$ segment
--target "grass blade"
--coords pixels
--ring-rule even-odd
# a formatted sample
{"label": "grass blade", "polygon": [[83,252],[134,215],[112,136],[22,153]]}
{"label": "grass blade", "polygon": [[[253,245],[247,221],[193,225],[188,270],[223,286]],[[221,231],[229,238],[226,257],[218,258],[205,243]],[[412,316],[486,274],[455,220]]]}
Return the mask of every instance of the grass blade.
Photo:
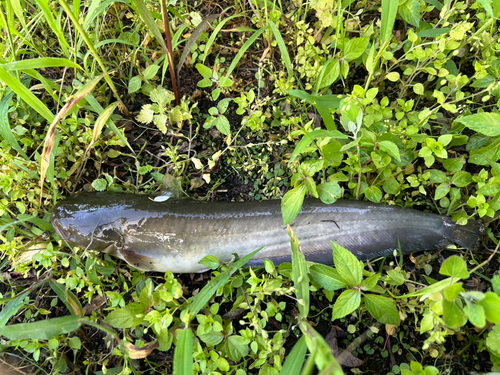
{"label": "grass blade", "polygon": [[254,255],[258,253],[262,249],[258,249],[235,262],[232,266],[230,266],[227,272],[223,272],[218,275],[207,284],[205,286],[195,297],[189,308],[192,318],[201,310],[220,287],[227,283],[233,273],[246,264]]}
{"label": "grass blade", "polygon": [[226,18],[219,23],[210,36],[206,44],[204,53],[202,59],[202,63],[204,64],[206,57],[207,57],[211,47],[214,42],[216,37],[220,31],[228,21],[241,15],[237,14]]}
{"label": "grass blade", "polygon": [[293,77],[293,73],[291,61],[287,48],[281,35],[274,22],[270,20],[269,25],[273,33],[276,40],[281,53],[281,57],[284,63],[288,73],[288,79],[292,79]]}
{"label": "grass blade", "polygon": [[12,340],[35,339],[42,340],[49,340],[57,336],[75,331],[81,326],[81,317],[74,315],[73,315],[39,321],[31,323],[24,323],[1,327],[0,328],[0,335],[8,338]]}
{"label": "grass blade", "polygon": [[9,105],[15,92],[8,93],[8,95],[4,97],[0,103],[0,136],[9,143],[9,145],[21,155],[24,159],[29,160],[28,156],[24,152],[17,141],[10,127],[8,116]]}
{"label": "grass blade", "polygon": [[307,346],[304,335],[297,342],[294,346],[292,350],[286,358],[281,371],[280,370],[280,375],[299,375],[303,365],[307,352]]}
{"label": "grass blade", "polygon": [[[255,32],[245,43],[241,48],[237,55],[235,57],[227,71],[225,78],[229,79],[230,75],[232,72],[236,67],[242,57],[247,50],[256,40],[264,31],[266,31],[267,27],[263,27]],[[221,79],[222,82],[226,81],[224,79],[224,81]]]}
{"label": "grass blade", "polygon": [[48,3],[48,1],[44,0],[35,0],[38,5],[42,11],[45,18],[50,28],[56,35],[66,56],[69,54],[70,47],[65,37],[65,33],[61,30],[60,26],[56,21],[56,20],[53,16],[51,9]]}
{"label": "grass blade", "polygon": [[54,280],[50,278],[49,284],[52,289],[58,296],[68,309],[72,315],[83,316],[83,308],[80,302],[76,296],[68,289],[63,285],[58,283]]}
{"label": "grass blade", "polygon": [[18,80],[4,69],[0,65],[0,79],[9,87],[23,100],[31,107],[49,122],[53,121],[55,117],[53,114],[42,101],[41,101],[27,88]]}
{"label": "grass blade", "polygon": [[185,328],[187,329],[182,329],[178,339],[174,354],[173,373],[174,375],[178,375],[193,374],[193,334],[190,328]]}
{"label": "grass blade", "polygon": [[392,36],[392,33],[397,13],[399,2],[398,0],[382,0],[382,4],[381,27],[381,34],[380,38],[382,43],[389,41]]}
{"label": "grass blade", "polygon": [[17,70],[34,69],[44,68],[51,67],[71,67],[75,68],[82,69],[79,65],[67,59],[63,58],[57,58],[46,57],[42,58],[38,58],[25,60],[16,61],[2,64],[0,66],[7,71]]}
{"label": "grass blade", "polygon": [[305,258],[300,248],[300,243],[289,224],[287,226],[289,236],[291,237],[292,259],[292,272],[295,290],[296,288],[297,305],[300,317],[302,320],[306,320],[308,316],[310,304],[309,283],[308,270]]}
{"label": "grass blade", "polygon": [[166,53],[168,53],[168,49],[161,32],[154,19],[151,13],[147,8],[142,0],[131,0],[135,6],[136,10],[143,21],[152,33]]}
{"label": "grass blade", "polygon": [[192,33],[186,44],[182,55],[177,68],[177,73],[178,75],[191,49],[203,32],[209,25],[209,22],[216,19],[222,15],[220,14],[212,14],[204,19],[196,28]]}

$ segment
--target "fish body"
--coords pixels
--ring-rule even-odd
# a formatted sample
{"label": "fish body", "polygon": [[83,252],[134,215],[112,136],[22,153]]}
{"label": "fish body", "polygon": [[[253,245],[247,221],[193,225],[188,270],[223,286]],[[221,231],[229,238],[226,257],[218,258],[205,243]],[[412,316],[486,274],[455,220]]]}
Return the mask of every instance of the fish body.
{"label": "fish body", "polygon": [[[228,202],[205,202],[186,199],[169,199],[163,202],[155,201],[153,196],[105,192],[107,193],[82,193],[63,200],[55,206],[51,217],[51,221],[57,233],[72,245],[108,253],[120,257],[136,268],[148,271],[201,272],[207,268],[198,262],[207,255],[215,255],[221,262],[229,261],[234,253],[242,257],[259,248],[264,247],[247,265],[252,266],[262,265],[264,257],[278,264],[291,260],[290,238],[281,217],[281,200],[253,201],[240,203]],[[345,247],[361,260],[390,256],[401,247],[403,254],[439,248],[454,244],[475,250],[484,230],[483,224],[470,220],[466,226],[458,225],[448,217],[399,207],[352,200],[340,200],[329,206],[316,199],[305,199],[301,211],[292,224],[292,228],[300,241],[302,250],[307,260],[325,264],[333,264],[331,241]]]}

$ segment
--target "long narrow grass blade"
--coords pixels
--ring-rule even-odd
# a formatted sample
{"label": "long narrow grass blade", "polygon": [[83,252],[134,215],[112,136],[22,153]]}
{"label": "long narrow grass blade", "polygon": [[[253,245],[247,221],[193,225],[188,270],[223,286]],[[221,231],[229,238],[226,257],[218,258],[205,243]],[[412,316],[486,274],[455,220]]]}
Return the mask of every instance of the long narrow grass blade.
{"label": "long narrow grass blade", "polygon": [[4,327],[8,322],[10,318],[18,313],[19,309],[28,301],[27,297],[29,297],[29,294],[24,291],[18,295],[10,301],[4,306],[0,312],[0,327]]}
{"label": "long narrow grass blade", "polygon": [[399,2],[398,0],[382,0],[381,28],[381,42],[385,42],[390,40],[392,33],[397,13]]}
{"label": "long narrow grass blade", "polygon": [[304,255],[300,248],[300,243],[289,224],[287,226],[289,235],[291,239],[292,259],[292,271],[294,286],[296,290],[297,302],[300,317],[302,320],[306,320],[308,316],[310,304],[308,269]]}
{"label": "long narrow grass blade", "polygon": [[180,375],[193,374],[193,334],[190,328],[187,328],[182,330],[180,334],[175,348],[173,368],[173,375]]}
{"label": "long narrow grass blade", "polygon": [[31,107],[49,122],[53,121],[55,117],[52,113],[43,102],[42,102],[27,88],[18,80],[4,69],[0,66],[0,79],[9,87],[23,100]]}
{"label": "long narrow grass blade", "polygon": [[9,106],[13,96],[15,92],[11,92],[11,93],[4,97],[0,103],[0,136],[9,143],[10,146],[15,150],[24,158],[27,160],[29,160],[28,156],[24,152],[17,141],[11,129],[9,124],[8,113]]}
{"label": "long narrow grass blade", "polygon": [[129,4],[129,1],[123,0],[106,0],[102,2],[99,0],[93,0],[88,10],[83,23],[83,28],[87,31],[90,26],[93,22],[95,18],[104,13],[107,8],[113,4],[120,2],[125,4]]}
{"label": "long narrow grass blade", "polygon": [[44,180],[50,165],[51,165],[50,160],[56,139],[56,128],[58,123],[66,116],[68,112],[91,92],[103,76],[100,75],[87,83],[73,95],[69,97],[67,102],[54,119],[48,129],[44,144],[41,160],[40,171],[40,186],[41,190],[40,195],[40,200],[42,197]]}
{"label": "long narrow grass blade", "polygon": [[65,37],[65,33],[61,29],[55,18],[53,17],[51,9],[47,0],[35,0],[38,5],[42,11],[46,20],[49,25],[50,29],[55,33],[66,55],[68,55],[68,51],[70,47]]}
{"label": "long narrow grass blade", "polygon": [[292,79],[293,77],[293,73],[291,61],[287,48],[281,35],[274,22],[270,20],[269,25],[273,33],[276,40],[281,53],[281,58],[283,61],[287,70],[288,74],[288,79]]}
{"label": "long narrow grass blade", "polygon": [[34,339],[43,340],[49,340],[57,336],[75,331],[81,326],[81,317],[74,315],[62,317],[39,321],[31,323],[24,323],[0,327],[0,335],[8,338],[12,340]]}
{"label": "long narrow grass blade", "polygon": [[305,337],[303,335],[297,342],[294,346],[292,350],[287,356],[283,365],[280,375],[299,375],[301,371],[307,352],[307,345],[305,341]]}
{"label": "long narrow grass blade", "polygon": [[156,23],[151,13],[147,8],[142,0],[132,0],[139,15],[143,21],[152,33],[166,53],[168,53],[168,49],[161,32]]}
{"label": "long narrow grass blade", "polygon": [[221,79],[223,82],[230,78],[230,76],[232,72],[236,67],[242,57],[247,50],[257,39],[267,28],[267,26],[256,31],[245,43],[241,48],[237,55],[235,57],[228,69],[224,80]]}
{"label": "long narrow grass blade", "polygon": [[202,63],[204,63],[206,58],[207,57],[211,47],[215,40],[215,39],[220,31],[228,21],[234,18],[242,16],[240,14],[236,14],[226,18],[221,21],[213,31],[205,46],[205,50],[202,59]]}
{"label": "long narrow grass blade", "polygon": [[67,59],[63,58],[57,58],[45,57],[43,58],[38,58],[18,61],[0,64],[1,67],[7,71],[19,70],[32,69],[37,69],[51,67],[71,67],[75,68],[82,69],[79,65]]}
{"label": "long narrow grass blade", "polygon": [[[112,119],[108,119],[107,124],[106,122],[107,125],[120,139],[131,151],[134,155],[135,154],[134,150],[132,148],[127,139],[118,128],[114,122],[113,123]],[[99,114],[102,113],[103,109],[99,102],[96,99],[90,92],[86,98],[86,99],[90,106],[91,106],[92,110]]]}
{"label": "long narrow grass blade", "polygon": [[201,310],[220,287],[226,284],[232,274],[247,263],[254,255],[258,253],[262,249],[258,249],[235,262],[228,270],[227,272],[221,273],[218,275],[207,284],[205,286],[195,297],[189,308],[192,318]]}
{"label": "long narrow grass blade", "polygon": [[182,55],[177,68],[177,75],[182,67],[191,49],[203,32],[209,25],[209,22],[218,18],[222,14],[212,14],[204,19],[196,28],[192,33],[186,44]]}

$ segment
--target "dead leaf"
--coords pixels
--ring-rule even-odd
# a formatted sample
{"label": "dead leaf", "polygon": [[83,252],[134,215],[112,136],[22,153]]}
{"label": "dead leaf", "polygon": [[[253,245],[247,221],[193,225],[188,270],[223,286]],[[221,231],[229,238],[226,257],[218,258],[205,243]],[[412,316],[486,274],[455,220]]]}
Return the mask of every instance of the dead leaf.
{"label": "dead leaf", "polygon": [[326,336],[325,340],[331,349],[333,355],[342,366],[353,368],[354,367],[360,367],[365,361],[359,359],[353,355],[349,352],[343,349],[338,347],[337,337],[338,333],[337,329],[341,331],[339,327],[333,326],[331,332]]}
{"label": "dead leaf", "polygon": [[138,348],[132,344],[128,342],[124,343],[125,350],[128,355],[131,359],[138,359],[145,358],[155,349],[159,346],[158,342],[153,343],[140,348]]}

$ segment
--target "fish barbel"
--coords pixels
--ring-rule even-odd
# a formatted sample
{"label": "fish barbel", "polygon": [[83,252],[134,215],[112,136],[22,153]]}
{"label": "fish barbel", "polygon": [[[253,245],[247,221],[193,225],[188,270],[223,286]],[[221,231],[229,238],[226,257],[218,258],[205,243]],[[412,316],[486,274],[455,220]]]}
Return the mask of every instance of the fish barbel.
{"label": "fish barbel", "polygon": [[[202,272],[207,268],[198,262],[207,255],[215,255],[221,262],[229,261],[234,253],[242,257],[259,248],[264,247],[247,265],[252,266],[262,265],[264,257],[278,264],[291,260],[290,238],[282,219],[281,200],[253,201],[239,203],[231,202],[205,202],[186,199],[169,199],[163,202],[155,201],[154,196],[103,192],[99,193],[81,193],[70,197],[58,203],[52,211],[51,221],[56,232],[70,244],[111,254],[124,260],[134,267],[145,271]],[[466,225],[458,225],[449,217],[393,206],[353,200],[339,200],[329,206],[316,199],[305,199],[301,211],[291,225],[300,242],[306,260],[331,265],[333,261],[331,240],[349,250],[360,260],[392,256],[394,251],[401,248],[403,254],[446,247],[452,243],[474,250],[478,245],[485,226],[470,219]]]}

